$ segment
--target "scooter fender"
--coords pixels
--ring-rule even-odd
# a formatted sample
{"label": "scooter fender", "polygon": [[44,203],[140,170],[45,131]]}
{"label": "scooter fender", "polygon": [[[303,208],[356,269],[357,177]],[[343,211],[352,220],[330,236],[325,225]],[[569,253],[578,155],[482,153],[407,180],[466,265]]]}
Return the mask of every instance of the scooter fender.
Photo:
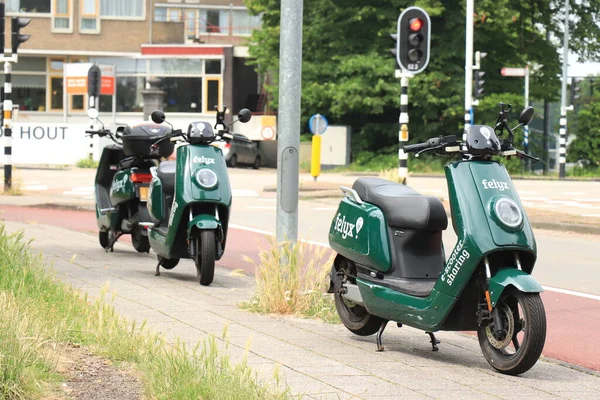
{"label": "scooter fender", "polygon": [[539,293],[544,291],[543,287],[529,274],[521,270],[514,268],[502,268],[490,279],[489,284],[490,297],[492,306],[495,306],[503,291],[508,287],[512,286],[522,292],[529,293]]}
{"label": "scooter fender", "polygon": [[188,224],[187,232],[188,238],[191,238],[191,234],[194,227],[195,227],[201,230],[215,230],[222,231],[222,226],[221,222],[212,215],[202,214],[203,215],[198,215],[191,220]]}

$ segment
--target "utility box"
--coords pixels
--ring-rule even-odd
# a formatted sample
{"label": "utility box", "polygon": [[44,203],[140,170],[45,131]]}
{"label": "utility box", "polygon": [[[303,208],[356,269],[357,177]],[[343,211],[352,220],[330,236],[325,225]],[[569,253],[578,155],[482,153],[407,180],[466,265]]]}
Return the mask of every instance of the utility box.
{"label": "utility box", "polygon": [[327,130],[322,136],[321,151],[321,167],[325,169],[349,165],[351,158],[351,130],[350,126],[330,125]]}

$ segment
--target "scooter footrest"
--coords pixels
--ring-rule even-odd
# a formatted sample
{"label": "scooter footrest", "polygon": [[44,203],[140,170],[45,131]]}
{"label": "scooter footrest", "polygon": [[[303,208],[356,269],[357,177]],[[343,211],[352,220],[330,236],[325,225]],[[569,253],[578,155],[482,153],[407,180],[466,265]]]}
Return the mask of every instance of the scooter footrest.
{"label": "scooter footrest", "polygon": [[105,214],[109,212],[113,212],[117,210],[113,207],[109,208],[104,208],[99,210],[101,214]]}

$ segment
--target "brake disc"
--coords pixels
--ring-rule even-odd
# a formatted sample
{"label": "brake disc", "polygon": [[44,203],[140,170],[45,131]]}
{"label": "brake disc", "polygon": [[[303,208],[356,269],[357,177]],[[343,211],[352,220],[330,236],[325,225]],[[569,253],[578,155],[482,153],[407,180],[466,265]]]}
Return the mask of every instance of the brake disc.
{"label": "brake disc", "polygon": [[487,325],[485,329],[486,335],[489,342],[493,347],[499,350],[505,349],[511,342],[515,329],[515,323],[514,316],[511,309],[506,304],[502,303],[497,306],[502,306],[499,310],[499,314],[502,319],[507,331],[505,334],[496,334],[492,328],[493,322]]}

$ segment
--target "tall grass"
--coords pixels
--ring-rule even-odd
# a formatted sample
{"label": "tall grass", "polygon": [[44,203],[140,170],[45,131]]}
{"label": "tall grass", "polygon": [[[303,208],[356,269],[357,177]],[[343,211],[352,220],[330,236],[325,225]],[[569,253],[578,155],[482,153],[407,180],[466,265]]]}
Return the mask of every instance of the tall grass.
{"label": "tall grass", "polygon": [[0,398],[16,399],[41,397],[47,387],[58,380],[56,360],[63,346],[70,343],[88,346],[92,351],[113,361],[132,363],[141,374],[146,397],[154,399],[284,399],[290,397],[277,380],[269,384],[259,381],[256,374],[244,363],[232,365],[227,356],[219,354],[216,340],[213,336],[199,343],[193,351],[179,342],[169,346],[163,337],[150,333],[145,326],[130,323],[116,313],[114,308],[105,301],[106,289],[97,301],[90,302],[66,284],[54,280],[41,255],[34,255],[21,233],[8,235],[0,223]]}
{"label": "tall grass", "polygon": [[326,249],[313,246],[301,241],[294,242],[286,241],[278,245],[274,238],[270,238],[270,250],[261,250],[258,263],[245,255],[244,260],[255,265],[256,290],[251,300],[241,304],[242,308],[257,312],[293,315],[312,318],[318,318],[328,322],[335,323],[339,321],[332,296],[326,293],[329,286],[329,274],[333,260],[333,254],[326,260]]}

